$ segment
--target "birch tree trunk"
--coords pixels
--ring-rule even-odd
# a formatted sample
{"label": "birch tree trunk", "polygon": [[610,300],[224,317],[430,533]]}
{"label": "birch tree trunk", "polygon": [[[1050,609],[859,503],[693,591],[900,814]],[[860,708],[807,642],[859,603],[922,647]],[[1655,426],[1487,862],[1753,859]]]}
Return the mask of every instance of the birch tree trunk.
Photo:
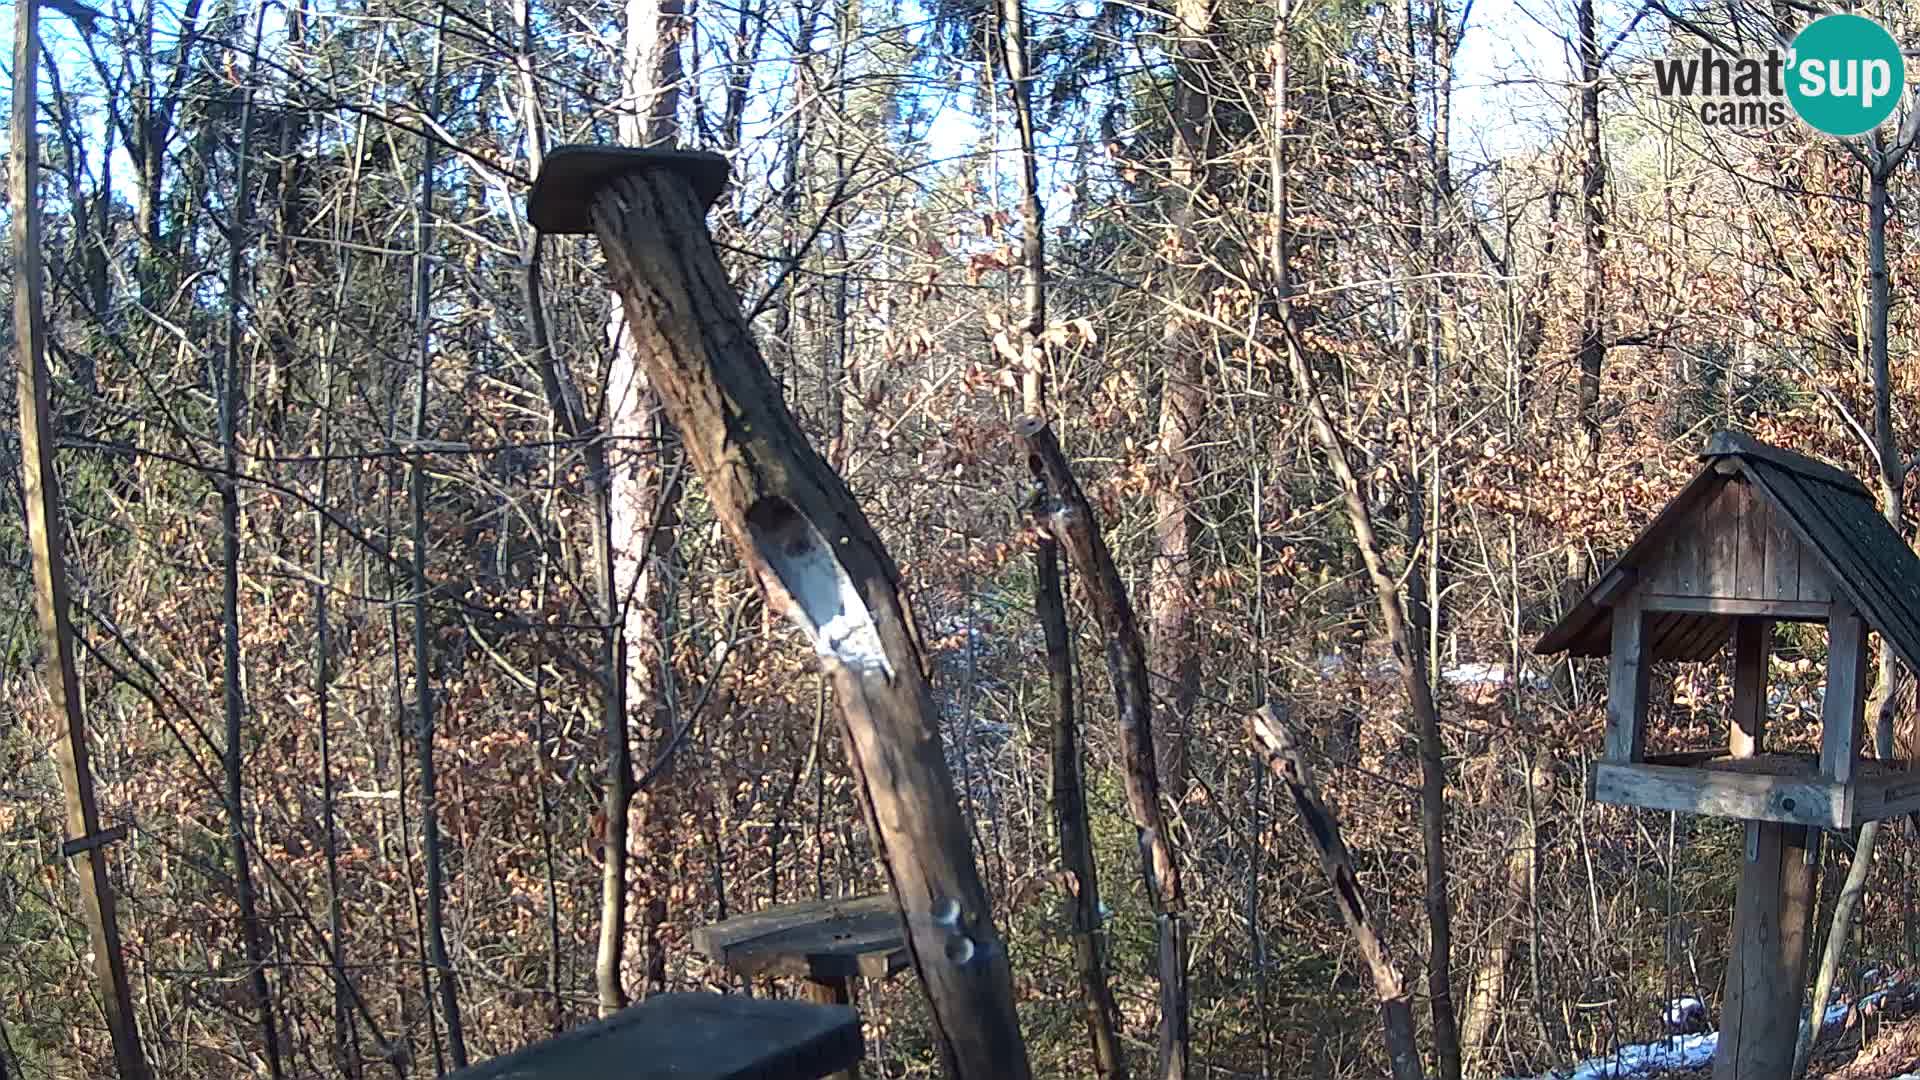
{"label": "birch tree trunk", "polygon": [[[674,807],[670,759],[641,807],[639,859],[634,861],[632,737],[630,716],[643,709],[654,741],[664,747],[674,728],[673,661],[664,613],[672,584],[679,487],[667,448],[670,435],[657,397],[636,354],[620,301],[613,296],[607,330],[613,353],[605,390],[609,499],[602,566],[612,570],[601,591],[610,633],[617,633],[607,692],[613,699],[606,711],[607,760],[603,811],[606,821],[601,927],[595,977],[602,1015],[625,1006],[633,989],[643,995],[665,989],[665,958],[661,953],[659,928],[668,915],[664,894],[638,896],[641,922],[629,933],[629,902],[665,877],[661,855],[671,850]],[[678,136],[677,118],[683,73],[679,39],[685,31],[684,0],[627,0],[617,127],[621,143],[637,147],[670,146]]]}

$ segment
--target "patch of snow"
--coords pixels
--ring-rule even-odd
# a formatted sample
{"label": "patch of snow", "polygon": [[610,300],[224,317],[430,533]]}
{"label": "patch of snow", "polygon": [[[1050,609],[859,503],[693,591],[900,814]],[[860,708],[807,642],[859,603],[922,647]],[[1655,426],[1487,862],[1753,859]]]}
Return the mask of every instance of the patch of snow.
{"label": "patch of snow", "polygon": [[1701,1068],[1711,1064],[1718,1043],[1718,1033],[1710,1032],[1665,1039],[1651,1043],[1623,1046],[1612,1054],[1579,1062],[1570,1073],[1549,1072],[1536,1080],[1603,1080],[1632,1077],[1665,1070]]}
{"label": "patch of snow", "polygon": [[1442,680],[1455,685],[1481,684],[1504,685],[1509,681],[1506,665],[1483,662],[1466,662],[1442,670]]}
{"label": "patch of snow", "polygon": [[[1610,1054],[1581,1061],[1568,1072],[1552,1070],[1530,1080],[1621,1080],[1667,1070],[1701,1069],[1712,1063],[1718,1040],[1717,1031],[1672,1037],[1653,1042],[1623,1046]],[[1874,1004],[1885,995],[1883,991],[1867,995],[1854,1004],[1840,1003],[1830,1005],[1824,1014],[1822,1029],[1843,1023],[1852,1008]],[[1704,1003],[1693,997],[1676,998],[1669,1006],[1669,1023],[1675,1007],[1688,1003],[1698,1005],[1704,1012]],[[1912,1076],[1910,1080],[1920,1080],[1920,1076]]]}
{"label": "patch of snow", "polygon": [[1348,666],[1347,659],[1337,654],[1324,654],[1316,659],[1314,666],[1319,677],[1323,679],[1331,678],[1337,675]]}
{"label": "patch of snow", "polygon": [[1668,1034],[1690,1034],[1703,1032],[1708,1029],[1706,1005],[1698,996],[1686,995],[1670,1000],[1665,1017]]}

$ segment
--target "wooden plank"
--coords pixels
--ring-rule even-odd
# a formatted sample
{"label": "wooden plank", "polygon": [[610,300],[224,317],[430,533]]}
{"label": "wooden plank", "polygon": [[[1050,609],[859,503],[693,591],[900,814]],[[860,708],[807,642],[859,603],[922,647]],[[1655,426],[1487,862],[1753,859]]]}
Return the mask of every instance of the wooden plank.
{"label": "wooden plank", "polygon": [[1729,489],[1736,491],[1740,504],[1740,523],[1737,539],[1738,580],[1733,595],[1747,598],[1776,600],[1797,598],[1797,593],[1786,597],[1773,593],[1767,572],[1766,551],[1771,528],[1771,510],[1743,475],[1736,481],[1729,483]]}
{"label": "wooden plank", "polygon": [[1645,648],[1645,620],[1636,597],[1630,595],[1613,609],[1605,754],[1608,761],[1626,763],[1640,760],[1644,747],[1644,723],[1647,707],[1651,658]]}
{"label": "wooden plank", "polygon": [[842,1006],[717,994],[679,993],[657,995],[614,1015],[450,1075],[450,1080],[574,1080],[586,1077],[639,1080],[812,1080],[855,1066],[864,1054],[860,1020],[855,1010]]}
{"label": "wooden plank", "polygon": [[1594,587],[1591,598],[1593,603],[1602,606],[1612,606],[1622,596],[1637,583],[1639,575],[1635,569],[1630,567],[1616,567],[1604,576],[1598,585]]}
{"label": "wooden plank", "polygon": [[1801,546],[1786,515],[1774,506],[1771,499],[1763,495],[1759,487],[1750,483],[1749,490],[1758,505],[1764,508],[1764,576],[1767,582],[1765,595],[1782,600],[1803,600],[1810,599],[1801,594],[1800,572]]}
{"label": "wooden plank", "polygon": [[1920,811],[1920,774],[1895,773],[1881,776],[1868,775],[1857,778],[1854,785],[1855,796],[1853,801],[1852,824],[1856,825],[1875,820],[1881,820]]}
{"label": "wooden plank", "polygon": [[[1683,523],[1676,532],[1671,554],[1673,590],[1678,595],[1702,595],[1704,584],[1702,570],[1704,561],[1703,540],[1697,531],[1686,526],[1692,524],[1690,520]],[[1703,497],[1703,503],[1709,503],[1716,492],[1710,491]]]}
{"label": "wooden plank", "polygon": [[1743,481],[1731,478],[1724,481],[1697,521],[1702,555],[1700,594],[1715,597],[1735,597],[1739,595],[1739,576],[1738,557],[1741,526],[1741,491],[1745,486]]}
{"label": "wooden plank", "polygon": [[1751,757],[1764,747],[1764,732],[1767,710],[1767,662],[1771,644],[1773,625],[1771,620],[1758,617],[1742,617],[1736,621],[1733,706],[1729,737],[1729,753],[1737,757]]}
{"label": "wooden plank", "polygon": [[[822,980],[808,979],[803,981],[802,996],[804,1000],[825,1005],[852,1006],[851,988],[847,979],[832,979]],[[824,1080],[860,1080],[861,1072],[856,1061],[845,1069],[827,1075]]]}
{"label": "wooden plank", "polygon": [[1837,594],[1829,572],[1817,554],[1808,551],[1806,545],[1796,542],[1793,547],[1798,561],[1797,592],[1801,602],[1814,603],[1830,603]]}
{"label": "wooden plank", "polygon": [[1640,567],[1622,567],[1621,569],[1637,570],[1642,575],[1642,587],[1647,590],[1664,593],[1677,593],[1682,591],[1678,569],[1677,551],[1683,537],[1678,532],[1668,537],[1651,552],[1645,564]]}
{"label": "wooden plank", "polygon": [[1690,596],[1644,593],[1639,597],[1643,609],[1650,612],[1674,612],[1715,614],[1731,616],[1758,616],[1787,621],[1826,621],[1830,612],[1830,603],[1816,602],[1709,596]]}
{"label": "wooden plank", "polygon": [[[1699,661],[1711,659],[1718,654],[1731,634],[1733,619],[1729,617],[1698,615],[1683,616],[1682,629],[1676,635],[1670,658]],[[1656,659],[1668,659],[1670,654],[1654,653]]]}
{"label": "wooden plank", "polygon": [[1746,825],[1750,857],[1745,861],[1737,895],[1722,1011],[1722,1025],[1714,1065],[1714,1080],[1753,1080],[1791,1075],[1804,986],[1809,924],[1815,894],[1806,827],[1750,820]]}
{"label": "wooden plank", "polygon": [[782,905],[694,929],[691,942],[699,952],[742,977],[794,976],[820,980],[837,980],[857,976],[884,978],[910,965],[896,909],[890,897],[882,895]]}
{"label": "wooden plank", "polygon": [[1829,645],[1826,688],[1822,703],[1821,771],[1824,776],[1844,784],[1854,777],[1863,718],[1867,652],[1865,623],[1843,597],[1834,601],[1834,610],[1828,624]]}
{"label": "wooden plank", "polygon": [[1643,637],[1645,655],[1651,657],[1655,662],[1680,655],[1684,651],[1682,639],[1697,631],[1693,617],[1683,613],[1661,612],[1645,614]]}
{"label": "wooden plank", "polygon": [[1648,764],[1625,764],[1603,761],[1593,766],[1593,798],[1604,803],[1750,820],[1763,820],[1825,828],[1847,828],[1846,787],[1821,778],[1797,778]]}

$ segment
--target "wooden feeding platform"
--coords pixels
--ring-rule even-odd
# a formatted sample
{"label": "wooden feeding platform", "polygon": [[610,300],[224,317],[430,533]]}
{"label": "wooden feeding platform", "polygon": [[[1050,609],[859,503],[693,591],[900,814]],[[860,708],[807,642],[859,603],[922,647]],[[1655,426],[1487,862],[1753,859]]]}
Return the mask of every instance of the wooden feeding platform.
{"label": "wooden feeding platform", "polygon": [[453,1074],[450,1080],[812,1080],[855,1067],[864,1053],[859,1017],[851,1008],[719,994],[683,993],[658,995],[614,1015]]}
{"label": "wooden feeding platform", "polygon": [[695,929],[691,938],[696,949],[734,974],[747,978],[789,976],[837,989],[844,1003],[847,981],[855,976],[884,979],[910,966],[897,908],[886,894],[782,905]]}
{"label": "wooden feeding platform", "polygon": [[[1861,757],[1869,630],[1911,669],[1920,670],[1920,560],[1878,511],[1873,495],[1858,480],[1834,466],[1727,431],[1709,440],[1702,468],[1535,647],[1538,653],[1608,658],[1607,727],[1602,757],[1593,765],[1593,797],[1610,804],[1729,817],[1746,821],[1745,862],[1737,898],[1714,1080],[1775,1078],[1791,1071],[1805,976],[1807,932],[1813,904],[1812,871],[1820,829],[1842,829],[1920,809],[1920,777],[1903,762]],[[1734,697],[1725,746],[1657,756],[1645,753],[1651,668],[1661,660],[1706,661],[1719,655],[1732,642]],[[1777,622],[1824,623],[1829,646],[1818,753],[1784,753],[1766,746],[1768,666]]]}
{"label": "wooden feeding platform", "polygon": [[1909,773],[1909,762],[1866,759],[1857,763],[1853,780],[1844,783],[1822,776],[1818,754],[1772,752],[1739,757],[1713,750],[1647,756],[1643,762],[1598,761],[1593,770],[1593,797],[1599,802],[1833,829],[1848,829],[1865,822],[1920,810],[1920,774]]}

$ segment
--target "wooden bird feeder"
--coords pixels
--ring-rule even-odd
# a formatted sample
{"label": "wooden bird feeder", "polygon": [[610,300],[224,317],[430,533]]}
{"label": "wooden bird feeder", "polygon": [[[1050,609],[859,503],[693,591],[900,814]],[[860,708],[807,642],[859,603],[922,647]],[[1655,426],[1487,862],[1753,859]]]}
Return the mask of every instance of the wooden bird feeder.
{"label": "wooden bird feeder", "polygon": [[[1920,779],[1907,774],[1905,763],[1860,757],[1869,628],[1911,668],[1920,671],[1920,561],[1880,514],[1869,491],[1852,476],[1824,463],[1729,432],[1711,437],[1699,472],[1536,646],[1536,652],[1610,659],[1605,749],[1592,774],[1592,796],[1603,803],[1740,818],[1748,827],[1715,1070],[1716,1080],[1785,1076],[1790,1072],[1801,1011],[1818,829],[1842,829],[1920,809]],[[1646,751],[1650,669],[1660,660],[1704,661],[1716,657],[1731,638],[1735,652],[1732,715],[1726,746],[1650,755]],[[1829,655],[1818,754],[1784,752],[1767,746],[1767,676],[1773,629],[1779,621],[1825,624]]]}

